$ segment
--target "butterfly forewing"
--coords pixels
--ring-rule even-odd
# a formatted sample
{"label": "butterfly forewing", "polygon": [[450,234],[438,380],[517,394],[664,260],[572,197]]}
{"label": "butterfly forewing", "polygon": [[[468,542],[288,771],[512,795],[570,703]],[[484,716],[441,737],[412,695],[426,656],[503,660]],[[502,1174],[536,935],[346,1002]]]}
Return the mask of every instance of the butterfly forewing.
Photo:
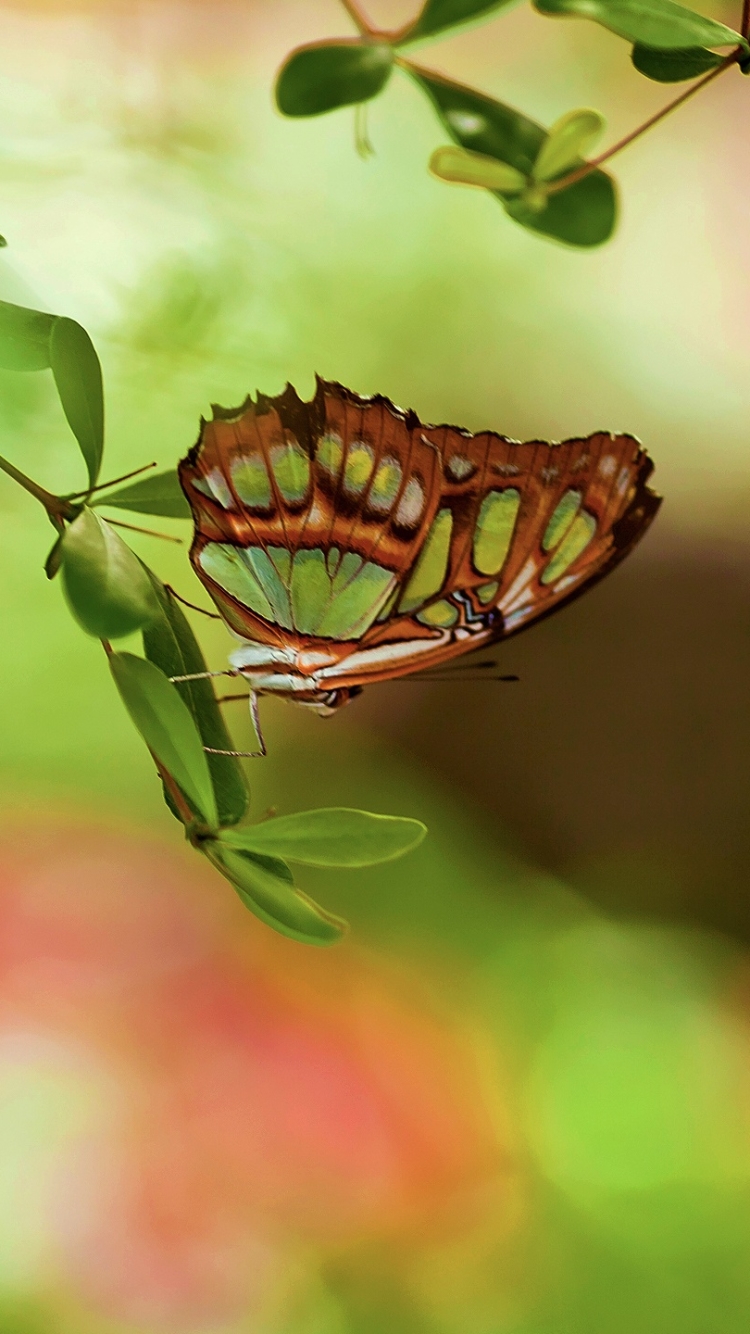
{"label": "butterfly forewing", "polygon": [[191,560],[232,629],[251,640],[311,653],[339,685],[353,686],[429,667],[518,631],[576,596],[621,559],[647,528],[660,502],[645,484],[652,465],[634,437],[603,433],[558,444],[514,442],[491,432],[474,435],[451,426],[427,427],[380,396],[365,400],[335,384],[320,381],[313,401],[304,404],[291,387],[274,400],[259,396],[232,413],[217,410],[179,472],[197,522]]}

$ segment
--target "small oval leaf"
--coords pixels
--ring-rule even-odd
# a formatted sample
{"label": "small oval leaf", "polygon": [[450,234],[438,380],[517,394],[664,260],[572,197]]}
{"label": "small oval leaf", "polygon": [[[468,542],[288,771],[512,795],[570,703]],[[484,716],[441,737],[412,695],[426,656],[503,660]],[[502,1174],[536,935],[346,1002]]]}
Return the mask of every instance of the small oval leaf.
{"label": "small oval leaf", "polygon": [[[428,96],[440,119],[453,139],[463,147],[507,163],[528,177],[547,136],[543,128],[512,108],[447,79],[409,66],[409,73]],[[574,185],[550,196],[543,211],[534,213],[519,199],[495,192],[509,216],[530,230],[573,246],[586,247],[598,245],[607,240],[614,229],[617,213],[614,183],[606,173],[598,169]]]}
{"label": "small oval leaf", "polygon": [[173,469],[162,473],[151,474],[132,484],[101,496],[91,503],[99,507],[110,506],[118,509],[173,518],[192,518],[191,511],[186,497],[180,485],[177,471]]}
{"label": "small oval leaf", "polygon": [[89,509],[85,507],[65,533],[62,543],[63,564],[62,569],[63,586],[71,609],[78,622],[87,633],[101,639],[116,639],[140,630],[159,614],[159,607],[150,581],[136,556],[107,523]]}
{"label": "small oval leaf", "polygon": [[259,857],[212,841],[204,845],[204,850],[214,866],[233,884],[243,902],[259,919],[281,933],[303,943],[321,946],[331,945],[339,941],[348,928],[345,921],[325,911],[294,886],[285,863],[266,857]]}
{"label": "small oval leaf", "polygon": [[21,371],[36,371],[48,368],[50,364],[49,340],[56,316],[0,301],[0,365],[2,369]]}
{"label": "small oval leaf", "polygon": [[109,656],[110,668],[117,687],[134,724],[151,751],[176,782],[206,823],[213,829],[218,823],[218,815],[207,760],[198,730],[192,717],[176,688],[159,668],[147,660],[129,653],[114,653]]}
{"label": "small oval leaf", "polygon": [[102,375],[99,360],[88,333],[77,322],[66,317],[57,317],[53,322],[49,343],[49,358],[62,406],[71,429],[77,440],[87,466],[90,485],[94,485],[98,476],[104,444],[104,408]]}
{"label": "small oval leaf", "polygon": [[515,168],[492,157],[456,146],[449,145],[438,148],[432,155],[429,162],[429,170],[443,181],[469,185],[504,192],[517,192],[524,189],[528,179]]}
{"label": "small oval leaf", "polygon": [[248,828],[223,832],[220,836],[221,842],[234,848],[283,858],[290,861],[325,867],[363,867],[396,859],[416,847],[426,835],[426,827],[418,820],[372,814],[364,811],[336,807],[313,810],[270,819]]}
{"label": "small oval leaf", "polygon": [[567,112],[551,126],[534,165],[533,174],[535,181],[550,181],[573,166],[579,164],[603,134],[606,124],[604,117],[596,109],[582,108]]}
{"label": "small oval leaf", "polygon": [[669,83],[692,79],[709,71],[722,63],[722,57],[714,52],[698,47],[661,51],[637,43],[633,48],[631,55],[632,63],[638,71],[654,81]]}
{"label": "small oval leaf", "polygon": [[413,25],[399,36],[398,44],[400,45],[442,32],[446,29],[475,20],[484,18],[501,9],[508,7],[515,0],[426,0],[421,13]]}
{"label": "small oval leaf", "polygon": [[[174,596],[148,568],[147,573],[152,583],[161,613],[143,632],[144,651],[147,658],[162,670],[167,677],[207,672],[206,663],[191,626]],[[227,751],[235,748],[227,728],[210,679],[176,682],[176,688],[196,723],[204,746]],[[245,816],[249,804],[249,794],[242,765],[237,758],[227,755],[208,754],[207,759],[212,781],[221,825],[235,824]],[[165,790],[165,799],[175,815],[179,816]]]}
{"label": "small oval leaf", "polygon": [[279,73],[276,88],[276,99],[279,110],[289,117],[314,116],[344,106],[363,102],[377,95],[385,85],[391,73],[393,64],[393,50],[387,43],[373,41],[345,40],[335,42],[315,43],[293,51]]}
{"label": "small oval leaf", "polygon": [[676,49],[697,46],[709,48],[740,44],[747,45],[735,30],[669,0],[533,0],[535,8],[542,14],[556,16],[575,16],[595,21],[617,35],[631,42],[659,49]]}

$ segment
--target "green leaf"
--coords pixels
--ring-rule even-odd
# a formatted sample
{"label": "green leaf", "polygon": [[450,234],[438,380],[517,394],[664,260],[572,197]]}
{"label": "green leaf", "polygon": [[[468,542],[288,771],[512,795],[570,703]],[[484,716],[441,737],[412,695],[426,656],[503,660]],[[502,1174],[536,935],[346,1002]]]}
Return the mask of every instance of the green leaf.
{"label": "green leaf", "polygon": [[[530,176],[541,148],[547,136],[543,128],[516,110],[461,85],[410,66],[408,71],[427,94],[442,123],[455,141],[463,147],[507,163],[526,176]],[[607,174],[597,169],[571,187],[550,196],[546,209],[536,213],[516,198],[510,198],[500,191],[494,192],[511,218],[531,230],[575,246],[590,247],[606,241],[614,229],[617,207],[613,181]]]}
{"label": "green leaf", "polygon": [[553,124],[534,164],[533,174],[535,181],[549,181],[565,172],[584,159],[604,131],[606,122],[598,111],[588,108],[581,108],[566,113]]}
{"label": "green leaf", "polygon": [[[169,677],[207,671],[204,658],[190,624],[174,596],[151,571],[147,569],[161,613],[143,632],[144,655]],[[175,687],[189,710],[197,726],[204,746],[230,751],[235,748],[227,728],[210,679],[195,681],[176,683]],[[249,793],[242,766],[238,758],[211,754],[207,757],[221,825],[235,824],[246,815],[249,803]],[[176,815],[167,791],[166,800]]]}
{"label": "green leaf", "polygon": [[636,69],[647,77],[658,82],[669,83],[692,79],[720,65],[723,58],[717,54],[699,47],[661,51],[637,43],[633,48],[631,55],[632,62]]}
{"label": "green leaf", "polygon": [[170,683],[165,674],[151,662],[130,653],[114,653],[109,656],[110,667],[117,687],[134,724],[154,755],[177,783],[191,804],[212,829],[218,824],[218,814],[206,756],[196,724],[174,685]]}
{"label": "green leaf", "polygon": [[94,485],[98,476],[104,444],[104,409],[102,375],[99,360],[88,333],[77,322],[66,317],[57,317],[53,323],[49,341],[49,358],[64,413],[77,440],[87,466],[90,485]]}
{"label": "green leaf", "polygon": [[363,102],[377,95],[385,85],[392,71],[394,52],[388,44],[374,41],[343,40],[311,44],[293,51],[281,70],[276,83],[276,99],[279,110],[289,117],[313,116],[344,106]]}
{"label": "green leaf", "polygon": [[450,145],[437,148],[429,160],[429,170],[442,180],[504,192],[523,191],[528,179],[515,168],[490,156]]}
{"label": "green leaf", "polygon": [[87,633],[101,639],[116,639],[140,630],[159,614],[159,607],[149,579],[137,557],[106,522],[85,507],[65,533],[62,544],[63,563],[62,574],[64,589],[74,616]]}
{"label": "green leaf", "polygon": [[46,576],[48,580],[54,579],[59,571],[63,560],[63,550],[64,534],[60,534],[47,556],[44,567]]}
{"label": "green leaf", "polygon": [[0,301],[0,368],[19,371],[36,371],[48,368],[50,364],[49,339],[56,316]]}
{"label": "green leaf", "polygon": [[92,503],[99,507],[110,506],[118,509],[173,518],[191,518],[192,514],[188,501],[180,485],[177,471],[173,469],[163,473],[152,474],[134,483],[102,496]]}
{"label": "green leaf", "polygon": [[681,49],[698,46],[711,47],[742,44],[747,45],[735,30],[675,3],[671,0],[533,0],[535,8],[542,14],[557,16],[574,16],[591,19],[627,41],[659,49]]}
{"label": "green leaf", "polygon": [[223,844],[250,852],[282,857],[290,861],[325,867],[363,867],[396,859],[420,844],[428,830],[421,822],[413,819],[378,815],[358,810],[334,807],[315,810],[269,819],[251,827],[223,832],[220,837]]}
{"label": "green leaf", "polygon": [[399,45],[439,33],[449,28],[477,19],[487,17],[492,13],[509,6],[515,0],[427,0],[415,24],[399,38]]}
{"label": "green leaf", "polygon": [[303,943],[324,946],[336,943],[346,931],[348,925],[343,920],[325,911],[304,893],[294,887],[288,867],[277,859],[258,856],[220,844],[213,840],[204,844],[204,850],[214,866],[232,883],[245,905],[261,920],[281,933]]}

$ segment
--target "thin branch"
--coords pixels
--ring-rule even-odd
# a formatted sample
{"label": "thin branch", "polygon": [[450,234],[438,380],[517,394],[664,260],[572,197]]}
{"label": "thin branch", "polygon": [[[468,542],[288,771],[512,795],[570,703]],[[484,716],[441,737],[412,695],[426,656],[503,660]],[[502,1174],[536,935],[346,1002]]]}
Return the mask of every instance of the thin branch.
{"label": "thin branch", "polygon": [[164,534],[157,531],[137,526],[118,520],[108,518],[107,521],[110,525],[122,528],[142,534],[147,535],[182,545],[182,539],[175,536]]}
{"label": "thin branch", "polygon": [[743,0],[743,6],[740,30],[741,35],[745,38],[748,38],[750,31],[750,0]]}
{"label": "thin branch", "polygon": [[349,15],[362,36],[369,37],[373,36],[376,31],[369,23],[360,10],[356,0],[341,0],[342,5]]}
{"label": "thin branch", "polygon": [[218,613],[214,613],[191,602],[180,595],[169,583],[164,586],[172,595],[176,600],[186,607],[200,613],[209,618],[222,621],[222,617]]}
{"label": "thin branch", "polygon": [[[545,193],[549,196],[567,189],[586,177],[645,133],[734,64],[745,54],[742,47],[738,47],[732,52],[716,67],[642,124],[596,158],[592,159],[565,177],[544,186]],[[750,7],[750,0],[743,1]]]}
{"label": "thin branch", "polygon": [[54,495],[28,477],[11,463],[0,456],[0,469],[8,475],[43,505],[52,520],[58,520],[62,517],[71,518],[75,513],[75,508],[67,500]]}
{"label": "thin branch", "polygon": [[156,467],[157,463],[155,461],[119,477],[85,490],[70,494],[64,498],[68,500],[74,500],[85,496],[87,497],[97,492],[130,479]]}

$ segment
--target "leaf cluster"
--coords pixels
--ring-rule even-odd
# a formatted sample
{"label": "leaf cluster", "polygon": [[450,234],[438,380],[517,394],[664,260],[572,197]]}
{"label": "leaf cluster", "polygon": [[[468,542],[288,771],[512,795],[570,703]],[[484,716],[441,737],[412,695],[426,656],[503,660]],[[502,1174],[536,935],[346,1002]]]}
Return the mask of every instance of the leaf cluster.
{"label": "leaf cluster", "polygon": [[[312,901],[296,884],[289,862],[316,866],[357,868],[391,860],[416,847],[427,831],[419,821],[343,808],[313,810],[247,824],[250,796],[246,775],[227,730],[200,645],[174,593],[143,563],[97,510],[100,506],[185,520],[192,516],[175,470],[149,475],[113,491],[97,484],[104,448],[104,401],[100,363],[87,332],[73,320],[0,302],[0,367],[23,371],[52,370],[63,410],[87,465],[88,489],[66,496],[54,496],[3,459],[0,467],[44,505],[58,536],[44,566],[50,579],[59,573],[72,614],[85,632],[103,641],[116,688],[161,777],[166,803],[183,826],[189,842],[233,885],[243,903],[264,922],[298,941],[325,946],[339,940],[347,924]],[[144,656],[113,650],[111,641],[141,632]]]}
{"label": "leaf cluster", "polygon": [[[614,229],[618,210],[614,180],[585,157],[605,126],[599,113],[585,108],[570,111],[547,130],[512,107],[415,64],[408,53],[413,45],[441,37],[467,23],[484,20],[507,8],[512,0],[427,0],[414,20],[396,32],[377,32],[361,19],[359,37],[307,44],[292,51],[279,72],[275,89],[278,109],[288,117],[315,116],[341,107],[366,104],[384,90],[396,68],[402,69],[427,96],[441,124],[461,152],[447,146],[436,150],[430,161],[431,171],[442,180],[475,186],[493,193],[513,220],[537,234],[576,247],[592,247],[608,240]],[[594,21],[631,45],[632,64],[647,77],[664,83],[696,78],[735,61],[746,73],[750,67],[750,49],[744,35],[670,0],[532,0],[537,13],[551,17],[576,17]],[[717,52],[716,48],[733,48],[729,56]],[[347,4],[348,11],[358,16],[353,4]]]}

